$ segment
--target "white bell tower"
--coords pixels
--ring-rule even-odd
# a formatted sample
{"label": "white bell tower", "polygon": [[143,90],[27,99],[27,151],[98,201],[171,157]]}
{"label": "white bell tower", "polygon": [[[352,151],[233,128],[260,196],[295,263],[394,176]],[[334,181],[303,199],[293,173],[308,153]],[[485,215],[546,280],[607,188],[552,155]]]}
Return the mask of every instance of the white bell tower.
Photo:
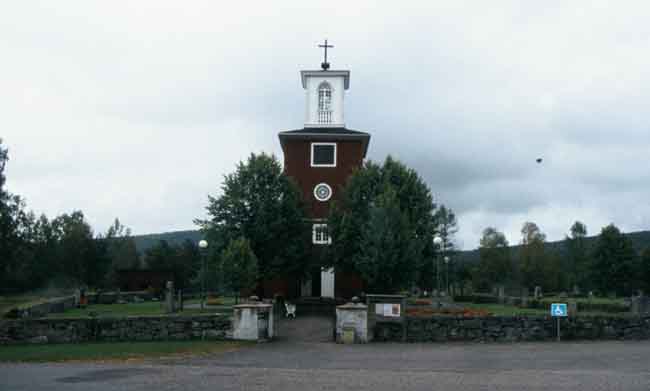
{"label": "white bell tower", "polygon": [[334,128],[341,128],[345,127],[344,114],[344,93],[349,87],[350,72],[347,70],[329,70],[330,65],[327,61],[327,49],[334,46],[328,45],[326,39],[325,44],[319,46],[325,48],[325,59],[321,66],[322,70],[307,70],[301,71],[301,76],[302,86],[305,90],[306,96],[305,127]]}

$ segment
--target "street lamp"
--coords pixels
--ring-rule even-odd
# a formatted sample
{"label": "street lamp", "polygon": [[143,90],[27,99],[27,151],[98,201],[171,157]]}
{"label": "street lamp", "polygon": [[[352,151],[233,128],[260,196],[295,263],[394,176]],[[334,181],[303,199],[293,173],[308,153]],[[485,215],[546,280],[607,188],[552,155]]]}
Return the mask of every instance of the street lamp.
{"label": "street lamp", "polygon": [[[440,292],[440,283],[439,268],[439,264],[440,252],[437,253],[435,257],[435,261],[436,263],[435,267],[436,275],[436,285],[438,293]],[[443,243],[443,239],[439,236],[436,235],[433,239],[433,243],[436,248],[437,246],[438,247]]]}
{"label": "street lamp", "polygon": [[449,263],[450,259],[448,256],[444,256],[444,261],[446,269],[446,282],[445,287],[447,295],[449,292]]}
{"label": "street lamp", "polygon": [[208,242],[205,240],[201,240],[197,243],[200,249],[202,260],[202,283],[201,306],[201,311],[205,310],[204,309],[205,301],[206,277],[206,250],[208,246]]}

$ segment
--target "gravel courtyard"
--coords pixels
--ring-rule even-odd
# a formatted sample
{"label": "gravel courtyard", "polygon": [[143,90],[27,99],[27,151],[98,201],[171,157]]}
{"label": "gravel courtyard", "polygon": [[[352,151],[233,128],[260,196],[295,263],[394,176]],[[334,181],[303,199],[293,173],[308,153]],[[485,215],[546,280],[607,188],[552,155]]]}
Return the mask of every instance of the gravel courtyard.
{"label": "gravel courtyard", "polygon": [[144,390],[374,390],[378,391],[403,389],[424,390],[650,390],[650,343],[616,342],[490,344],[377,344],[347,346],[318,342],[279,341],[246,347],[231,352],[205,357],[164,359],[116,363],[8,364],[0,365],[0,390]]}

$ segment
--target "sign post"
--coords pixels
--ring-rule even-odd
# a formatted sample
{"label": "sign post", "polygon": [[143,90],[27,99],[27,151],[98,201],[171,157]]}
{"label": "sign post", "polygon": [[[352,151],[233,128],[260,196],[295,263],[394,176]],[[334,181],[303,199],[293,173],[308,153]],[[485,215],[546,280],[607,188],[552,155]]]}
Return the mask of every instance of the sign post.
{"label": "sign post", "polygon": [[560,318],[562,317],[566,317],[568,316],[567,311],[567,304],[565,303],[552,303],[551,306],[551,316],[556,318],[557,320],[557,340],[559,343],[561,334],[560,331]]}

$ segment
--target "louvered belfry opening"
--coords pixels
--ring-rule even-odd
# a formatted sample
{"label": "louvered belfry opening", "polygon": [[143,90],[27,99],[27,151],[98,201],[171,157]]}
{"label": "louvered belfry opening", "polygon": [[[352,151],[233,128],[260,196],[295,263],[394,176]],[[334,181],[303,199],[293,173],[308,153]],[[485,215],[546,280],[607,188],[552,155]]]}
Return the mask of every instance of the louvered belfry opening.
{"label": "louvered belfry opening", "polygon": [[328,124],[332,123],[332,115],[331,104],[332,92],[331,87],[326,81],[320,84],[318,91],[318,122],[322,124]]}

